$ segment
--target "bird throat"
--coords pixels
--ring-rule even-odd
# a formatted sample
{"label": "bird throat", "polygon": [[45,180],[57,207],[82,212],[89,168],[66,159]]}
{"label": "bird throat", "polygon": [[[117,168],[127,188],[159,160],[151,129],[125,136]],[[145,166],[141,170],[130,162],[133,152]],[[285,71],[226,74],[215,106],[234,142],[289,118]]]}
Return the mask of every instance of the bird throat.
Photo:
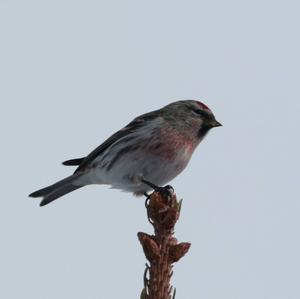
{"label": "bird throat", "polygon": [[204,124],[205,125],[202,125],[198,132],[198,137],[199,139],[203,139],[211,128],[211,127]]}

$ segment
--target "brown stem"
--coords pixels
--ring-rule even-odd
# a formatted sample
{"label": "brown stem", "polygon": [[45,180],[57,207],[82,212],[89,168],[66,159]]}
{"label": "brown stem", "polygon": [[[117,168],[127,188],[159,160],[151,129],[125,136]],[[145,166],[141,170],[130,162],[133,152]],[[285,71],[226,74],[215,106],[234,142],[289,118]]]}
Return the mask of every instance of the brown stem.
{"label": "brown stem", "polygon": [[144,279],[144,283],[145,285],[141,295],[141,299],[171,299],[172,295],[172,288],[169,283],[173,273],[173,264],[186,254],[190,247],[190,243],[177,243],[177,240],[173,237],[175,225],[179,217],[180,212],[181,202],[178,202],[174,193],[170,194],[158,191],[151,194],[146,202],[147,214],[150,222],[154,228],[154,235],[147,235],[149,234],[139,232],[138,235],[139,240],[142,245],[145,255],[150,264],[146,269]]}

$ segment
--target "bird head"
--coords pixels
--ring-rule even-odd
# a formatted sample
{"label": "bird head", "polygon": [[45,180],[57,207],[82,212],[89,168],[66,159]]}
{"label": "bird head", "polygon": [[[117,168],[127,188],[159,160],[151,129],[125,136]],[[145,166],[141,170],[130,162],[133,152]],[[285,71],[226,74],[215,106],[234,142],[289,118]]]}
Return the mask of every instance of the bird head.
{"label": "bird head", "polygon": [[217,121],[213,113],[208,106],[203,103],[199,101],[193,100],[183,100],[181,101],[174,102],[164,107],[166,117],[176,126],[185,130],[191,130],[198,133],[197,134],[199,138],[203,138],[211,128],[222,126],[222,124]]}

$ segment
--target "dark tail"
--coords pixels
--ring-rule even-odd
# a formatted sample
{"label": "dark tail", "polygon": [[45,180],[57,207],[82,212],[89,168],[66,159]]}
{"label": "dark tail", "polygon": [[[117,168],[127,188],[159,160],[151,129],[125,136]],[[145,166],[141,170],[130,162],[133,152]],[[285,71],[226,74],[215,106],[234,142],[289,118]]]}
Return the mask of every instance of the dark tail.
{"label": "dark tail", "polygon": [[39,197],[43,197],[42,202],[41,200],[40,206],[42,206],[46,205],[64,195],[82,187],[84,186],[73,185],[75,184],[73,184],[76,179],[78,179],[79,175],[75,174],[74,174],[54,184],[36,191],[30,194],[29,196],[34,198]]}

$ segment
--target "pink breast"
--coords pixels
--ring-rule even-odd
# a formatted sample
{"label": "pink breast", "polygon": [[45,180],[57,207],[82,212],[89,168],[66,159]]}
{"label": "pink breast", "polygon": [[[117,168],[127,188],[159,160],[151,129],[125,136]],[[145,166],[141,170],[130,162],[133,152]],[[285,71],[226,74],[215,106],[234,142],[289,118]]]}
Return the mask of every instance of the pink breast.
{"label": "pink breast", "polygon": [[152,153],[170,161],[180,160],[184,161],[189,159],[193,152],[196,146],[192,139],[184,135],[179,133],[174,130],[167,130],[163,135],[162,142],[160,142],[160,146],[153,147]]}

